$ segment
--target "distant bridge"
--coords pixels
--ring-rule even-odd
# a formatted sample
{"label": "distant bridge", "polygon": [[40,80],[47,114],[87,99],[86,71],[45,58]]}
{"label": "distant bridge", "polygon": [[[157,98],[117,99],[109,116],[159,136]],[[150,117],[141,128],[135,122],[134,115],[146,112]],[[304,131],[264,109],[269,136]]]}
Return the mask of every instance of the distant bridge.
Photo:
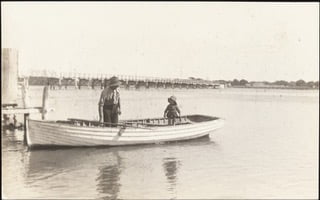
{"label": "distant bridge", "polygon": [[32,70],[28,73],[24,73],[19,76],[20,80],[23,78],[24,84],[33,85],[49,85],[51,89],[58,89],[74,87],[78,89],[85,88],[91,88],[93,89],[97,87],[104,88],[104,81],[109,79],[113,76],[117,76],[121,82],[121,87],[128,88],[190,88],[224,88],[224,85],[213,81],[192,79],[180,79],[176,78],[174,79],[154,77],[140,76],[123,75],[111,74],[97,74],[70,72],[60,72],[45,70]]}

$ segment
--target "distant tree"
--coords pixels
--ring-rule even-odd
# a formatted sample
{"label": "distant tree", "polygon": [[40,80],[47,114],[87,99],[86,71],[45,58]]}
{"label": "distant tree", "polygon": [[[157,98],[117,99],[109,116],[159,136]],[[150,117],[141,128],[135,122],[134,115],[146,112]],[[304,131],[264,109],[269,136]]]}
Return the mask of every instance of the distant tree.
{"label": "distant tree", "polygon": [[306,83],[307,86],[311,88],[313,88],[315,85],[316,84],[312,81],[310,81]]}
{"label": "distant tree", "polygon": [[244,79],[241,79],[239,83],[239,84],[244,86],[245,85],[249,82],[248,81]]}
{"label": "distant tree", "polygon": [[307,83],[303,80],[301,79],[297,81],[296,82],[296,86],[305,86],[306,84]]}
{"label": "distant tree", "polygon": [[228,82],[224,80],[218,80],[219,83],[224,84]]}
{"label": "distant tree", "polygon": [[289,84],[289,86],[296,86],[296,82],[294,81],[290,81]]}
{"label": "distant tree", "polygon": [[196,78],[192,77],[189,77],[189,79],[194,80]]}
{"label": "distant tree", "polygon": [[290,84],[288,82],[283,80],[278,80],[280,81],[276,81],[271,84],[278,85],[282,85],[287,86]]}
{"label": "distant tree", "polygon": [[316,88],[319,88],[319,81],[316,81],[314,84]]}
{"label": "distant tree", "polygon": [[240,81],[236,79],[235,79],[230,83],[233,85],[240,85]]}
{"label": "distant tree", "polygon": [[267,81],[262,81],[262,83],[266,85],[270,85],[271,83]]}

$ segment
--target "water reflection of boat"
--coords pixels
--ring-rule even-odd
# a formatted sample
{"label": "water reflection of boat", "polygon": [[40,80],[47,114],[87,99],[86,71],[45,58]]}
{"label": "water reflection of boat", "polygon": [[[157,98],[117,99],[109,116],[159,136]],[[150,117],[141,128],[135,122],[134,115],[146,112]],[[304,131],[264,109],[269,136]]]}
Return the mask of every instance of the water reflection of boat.
{"label": "water reflection of boat", "polygon": [[97,190],[101,195],[102,193],[102,197],[112,199],[118,199],[118,195],[120,191],[121,184],[120,183],[120,178],[122,167],[122,163],[121,158],[118,153],[119,152],[113,152],[113,154],[116,158],[116,162],[113,164],[107,163],[106,162],[104,166],[100,167],[96,181],[97,181]]}
{"label": "water reflection of boat", "polygon": [[[80,168],[86,168],[93,165],[99,166],[100,163],[106,160],[110,163],[114,162],[115,159],[113,154],[106,149],[87,149],[73,148],[71,149],[45,150],[29,151],[29,162],[27,168],[27,176],[31,177],[37,174],[54,173],[58,174],[79,169]],[[104,160],[98,159],[103,158]]]}
{"label": "water reflection of boat", "polygon": [[[127,155],[136,154],[137,151],[143,151],[149,149],[156,150],[153,145],[145,145],[143,146],[112,147],[110,148],[77,148],[55,149],[40,149],[26,152],[29,160],[27,170],[27,174],[37,173],[41,173],[49,171],[52,169],[61,170],[70,170],[79,167],[89,165],[94,165],[99,166],[99,164],[103,164],[104,162],[111,163],[117,163],[122,159],[122,155],[127,156]],[[158,145],[158,149],[161,148],[166,148],[173,147],[177,146],[187,148],[191,148],[194,146],[200,146],[213,144],[209,137],[205,136],[191,141],[182,141],[173,143]]]}
{"label": "water reflection of boat", "polygon": [[166,123],[164,118],[133,120],[128,120],[124,121],[117,127],[101,127],[101,123],[95,121],[91,121],[78,119],[72,119],[68,121],[56,121],[34,120],[28,120],[27,127],[27,143],[29,147],[50,146],[69,146],[73,147],[80,146],[117,146],[143,144],[151,144],[176,141],[188,140],[202,137],[209,134],[213,131],[220,128],[224,125],[224,120],[216,117],[200,115],[182,116],[175,126],[171,126]]}
{"label": "water reflection of boat", "polygon": [[[174,191],[178,180],[178,170],[182,163],[173,156],[168,157],[168,151],[174,150],[177,147],[186,149],[211,144],[209,137],[206,137],[192,141],[158,145],[155,149],[153,145],[104,148],[77,148],[27,151],[27,162],[25,174],[25,181],[29,187],[39,187],[38,190],[43,191],[47,191],[52,194],[62,190],[62,198],[65,191],[70,196],[88,197],[87,195],[97,196],[103,198],[118,199],[124,183],[128,187],[132,178],[139,180],[144,177],[144,173],[151,173],[151,171],[146,171],[145,165],[153,168],[152,175],[161,173],[166,177],[169,191]],[[157,154],[157,160],[154,160],[154,154]],[[88,192],[88,188],[95,191]]]}
{"label": "water reflection of boat", "polygon": [[169,184],[168,190],[172,191],[174,190],[177,183],[177,172],[181,164],[176,158],[171,157],[169,158],[164,158],[163,161],[163,166],[166,177]]}
{"label": "water reflection of boat", "polygon": [[[42,191],[47,191],[53,195],[52,197],[59,197],[60,194],[52,194],[62,190],[65,194],[60,195],[71,195],[80,197],[86,199],[93,195],[115,199],[120,190],[120,186],[121,162],[121,154],[118,150],[102,149],[89,149],[74,148],[70,149],[46,150],[29,151],[29,161],[26,167],[25,182],[29,187],[35,187]],[[88,188],[95,191],[88,192]]]}

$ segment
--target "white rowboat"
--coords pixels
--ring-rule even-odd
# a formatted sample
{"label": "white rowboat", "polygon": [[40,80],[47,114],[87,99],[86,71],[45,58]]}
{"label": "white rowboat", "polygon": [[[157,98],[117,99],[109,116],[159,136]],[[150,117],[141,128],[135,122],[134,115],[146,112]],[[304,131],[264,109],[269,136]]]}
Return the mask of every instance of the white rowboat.
{"label": "white rowboat", "polygon": [[55,146],[67,146],[71,147],[94,146],[117,146],[126,145],[149,144],[153,144],[167,142],[187,140],[193,139],[209,135],[213,131],[224,126],[224,120],[220,118],[201,115],[189,115],[178,118],[175,125],[168,125],[167,119],[163,118],[132,120],[126,120],[121,122],[115,127],[107,127],[99,122],[79,119],[70,119],[66,121],[33,120],[29,119],[27,123],[26,139],[28,147]]}

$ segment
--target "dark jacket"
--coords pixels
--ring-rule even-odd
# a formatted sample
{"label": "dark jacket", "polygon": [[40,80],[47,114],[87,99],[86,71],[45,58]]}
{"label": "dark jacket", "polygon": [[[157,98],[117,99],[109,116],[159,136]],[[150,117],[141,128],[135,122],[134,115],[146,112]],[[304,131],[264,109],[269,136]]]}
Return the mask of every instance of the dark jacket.
{"label": "dark jacket", "polygon": [[180,110],[177,105],[178,104],[170,104],[166,107],[165,112],[165,116],[167,116],[169,118],[174,118],[179,116],[180,114]]}

